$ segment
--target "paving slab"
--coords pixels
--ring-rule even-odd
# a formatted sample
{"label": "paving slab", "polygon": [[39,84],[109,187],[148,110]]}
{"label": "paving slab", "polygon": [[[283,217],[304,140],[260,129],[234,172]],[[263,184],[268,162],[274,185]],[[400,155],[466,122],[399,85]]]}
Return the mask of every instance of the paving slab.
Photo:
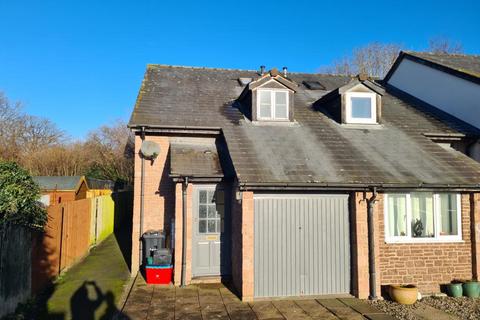
{"label": "paving slab", "polygon": [[339,300],[337,299],[318,299],[317,301],[330,311],[336,316],[341,319],[350,320],[363,320],[364,318],[361,314],[351,308],[347,306]]}
{"label": "paving slab", "polygon": [[425,304],[420,304],[418,308],[412,309],[412,312],[418,317],[423,320],[459,320],[461,319],[453,315],[447,313],[443,311],[432,307]]}
{"label": "paving slab", "polygon": [[302,299],[284,299],[269,301],[257,301],[250,303],[242,302],[232,291],[220,284],[212,285],[197,285],[184,288],[178,288],[166,286],[147,285],[141,280],[134,284],[133,288],[124,308],[124,314],[130,320],[140,319],[145,320],[155,319],[176,320],[276,320],[358,320],[366,318],[372,320],[392,320],[392,318],[371,306],[364,301],[352,298]]}
{"label": "paving slab", "polygon": [[377,313],[375,314],[368,314],[364,315],[367,319],[372,320],[395,320],[395,318],[387,314],[381,313]]}
{"label": "paving slab", "polygon": [[338,320],[338,318],[323,306],[320,304],[315,300],[296,300],[295,303],[303,310],[313,319],[324,320]]}
{"label": "paving slab", "polygon": [[340,298],[337,300],[339,300],[343,303],[361,314],[365,315],[366,314],[372,314],[383,313],[383,312],[372,306],[365,301],[359,299],[353,298]]}
{"label": "paving slab", "polygon": [[232,310],[228,311],[229,316],[231,320],[256,320],[257,318],[255,313],[249,308],[247,309],[240,309]]}
{"label": "paving slab", "polygon": [[279,311],[270,301],[259,301],[261,302],[257,302],[251,303],[249,304],[253,311],[256,315],[259,320],[281,319],[285,319]]}
{"label": "paving slab", "polygon": [[278,301],[273,301],[272,303],[284,317],[284,318],[288,320],[295,319],[302,320],[307,319],[311,319],[311,317],[301,308],[293,301],[291,300],[276,300]]}

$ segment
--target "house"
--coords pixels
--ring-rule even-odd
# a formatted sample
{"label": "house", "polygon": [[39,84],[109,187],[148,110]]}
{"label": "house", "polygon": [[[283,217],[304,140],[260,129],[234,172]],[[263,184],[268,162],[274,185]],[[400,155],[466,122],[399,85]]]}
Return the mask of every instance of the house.
{"label": "house", "polygon": [[[413,102],[407,102],[385,87],[363,76],[353,77],[317,74],[289,73],[287,69],[237,70],[148,65],[129,124],[135,135],[135,171],[132,246],[132,273],[136,274],[142,262],[140,236],[147,229],[163,229],[171,237],[174,254],[174,285],[230,279],[238,294],[245,301],[259,298],[327,294],[350,294],[362,298],[379,296],[383,285],[415,282],[422,293],[438,292],[441,284],[456,278],[476,278],[480,270],[480,240],[475,225],[480,222],[480,164],[434,137],[461,135],[457,128],[467,125],[459,120],[452,126],[425,112]],[[153,156],[140,149],[153,143],[158,146]]]}
{"label": "house", "polygon": [[[393,66],[384,79],[386,84],[403,95],[418,99],[420,104],[423,104],[425,108],[430,108],[435,113],[442,116],[448,122],[452,118],[457,118],[471,125],[470,128],[464,125],[459,131],[464,134],[466,139],[453,139],[457,149],[465,153],[480,162],[480,142],[475,138],[478,134],[480,126],[480,108],[478,108],[480,99],[480,55],[448,54],[404,51],[400,53]],[[459,144],[458,140],[462,140]]]}
{"label": "house", "polygon": [[75,200],[90,198],[97,196],[111,194],[113,190],[113,181],[96,179],[83,176],[36,176],[32,178],[40,187],[42,197],[41,200],[45,205],[52,205]]}

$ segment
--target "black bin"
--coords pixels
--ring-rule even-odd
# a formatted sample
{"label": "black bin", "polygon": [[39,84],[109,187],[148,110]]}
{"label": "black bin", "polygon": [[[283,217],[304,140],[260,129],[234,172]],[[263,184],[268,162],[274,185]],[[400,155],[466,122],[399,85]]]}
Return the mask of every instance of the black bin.
{"label": "black bin", "polygon": [[144,233],[142,237],[143,243],[143,251],[144,263],[146,263],[147,257],[149,257],[153,256],[153,252],[159,249],[164,249],[165,247],[165,233],[161,230],[149,230]]}

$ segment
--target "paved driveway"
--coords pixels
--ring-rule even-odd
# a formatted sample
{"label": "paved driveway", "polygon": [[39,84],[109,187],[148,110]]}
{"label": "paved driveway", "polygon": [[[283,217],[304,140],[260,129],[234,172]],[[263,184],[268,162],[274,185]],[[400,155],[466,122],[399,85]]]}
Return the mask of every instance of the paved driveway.
{"label": "paved driveway", "polygon": [[260,319],[323,319],[330,320],[347,319],[357,320],[355,319],[389,320],[393,318],[374,308],[362,300],[353,298],[309,299],[262,301],[250,303],[241,302],[229,289],[220,284],[199,285],[180,288],[151,285],[146,285],[142,278],[138,277],[126,302],[122,315],[124,319],[163,319],[167,320],[180,319],[204,320],[211,319],[241,320]]}

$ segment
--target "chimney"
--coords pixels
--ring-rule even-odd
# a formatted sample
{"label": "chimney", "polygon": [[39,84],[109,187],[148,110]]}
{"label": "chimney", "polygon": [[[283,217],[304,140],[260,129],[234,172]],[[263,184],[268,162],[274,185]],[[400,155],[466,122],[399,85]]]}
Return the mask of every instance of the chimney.
{"label": "chimney", "polygon": [[261,76],[263,76],[265,72],[265,68],[267,68],[263,65],[260,66],[260,71],[259,72]]}
{"label": "chimney", "polygon": [[282,69],[283,71],[283,75],[286,79],[287,75],[287,70],[288,70],[286,66],[285,65]]}
{"label": "chimney", "polygon": [[369,79],[368,75],[365,73],[359,73],[357,76],[358,80],[363,81],[365,81]]}
{"label": "chimney", "polygon": [[277,77],[275,76],[279,75],[279,72],[277,68],[272,68],[270,71],[270,75],[273,77]]}

